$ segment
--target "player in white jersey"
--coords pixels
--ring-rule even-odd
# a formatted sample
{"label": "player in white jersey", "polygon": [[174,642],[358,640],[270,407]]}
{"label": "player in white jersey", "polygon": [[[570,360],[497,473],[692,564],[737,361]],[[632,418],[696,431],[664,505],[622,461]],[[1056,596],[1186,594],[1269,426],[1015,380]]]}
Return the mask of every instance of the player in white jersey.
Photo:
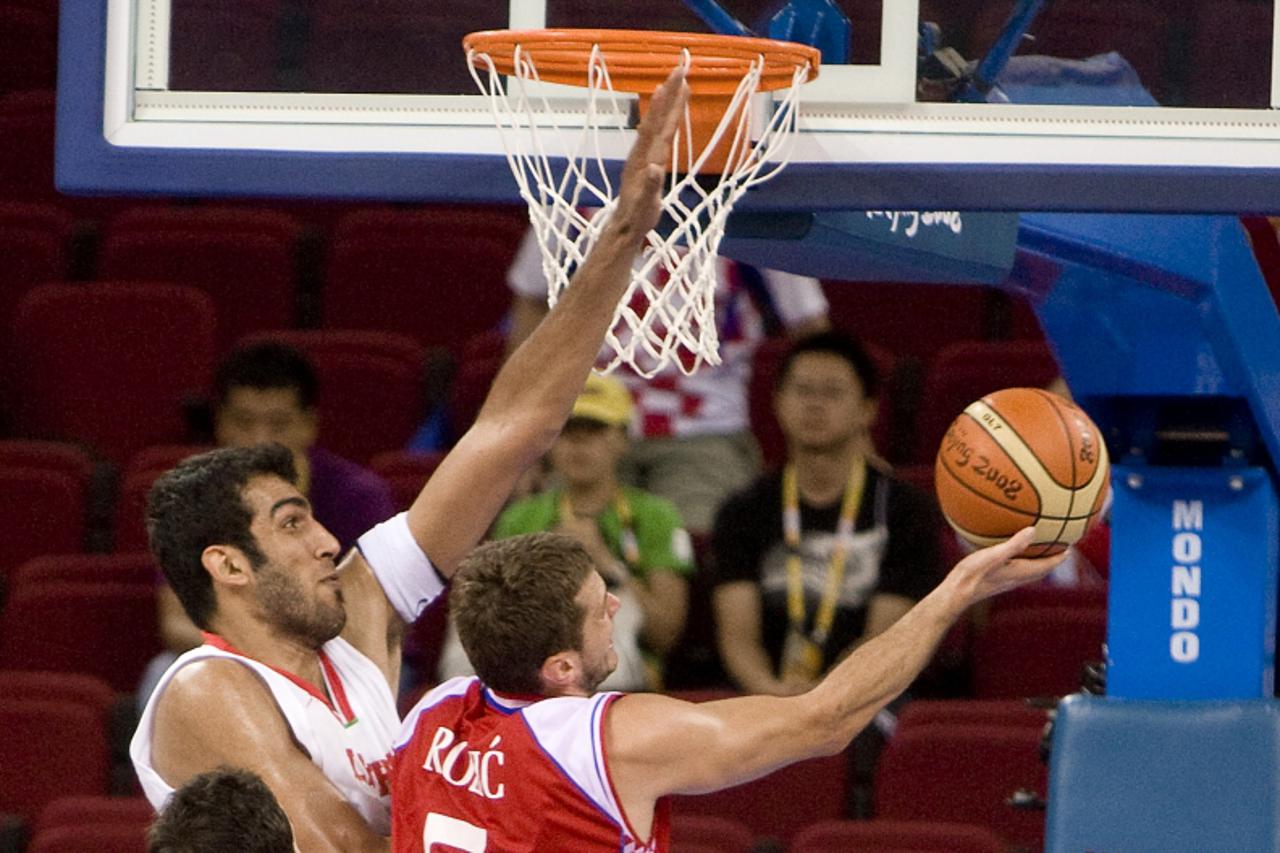
{"label": "player in white jersey", "polygon": [[224,765],[252,770],[266,782],[290,818],[299,848],[308,852],[387,850],[388,809],[386,762],[397,726],[392,688],[398,681],[402,631],[434,597],[491,523],[520,474],[549,448],[568,416],[628,282],[631,262],[660,213],[660,191],[672,137],[688,91],[678,70],[656,92],[624,170],[615,214],[559,305],[500,372],[474,425],[439,467],[409,510],[364,535],[339,565],[336,540],[311,515],[309,504],[297,488],[289,452],[278,446],[215,451],[186,461],[157,481],[149,500],[148,525],[153,553],[190,618],[206,632],[206,644],[178,659],[152,695],[130,749],[149,800],[159,808],[170,793],[195,775]]}
{"label": "player in white jersey", "polygon": [[480,678],[453,679],[425,696],[405,719],[393,766],[393,849],[398,853],[432,853],[434,844],[474,853],[526,850],[572,850],[576,853],[667,853],[669,842],[667,795],[704,793],[740,784],[802,759],[837,753],[919,674],[947,629],[974,603],[1012,587],[1045,577],[1063,558],[1019,559],[1035,535],[1030,527],[1004,543],[970,554],[929,594],[889,628],[857,648],[813,689],[796,697],[755,696],[695,704],[656,694],[592,694],[618,661],[612,646],[613,619],[619,607],[581,543],[559,534],[536,534],[499,540],[475,549],[460,569],[449,601],[460,638]]}

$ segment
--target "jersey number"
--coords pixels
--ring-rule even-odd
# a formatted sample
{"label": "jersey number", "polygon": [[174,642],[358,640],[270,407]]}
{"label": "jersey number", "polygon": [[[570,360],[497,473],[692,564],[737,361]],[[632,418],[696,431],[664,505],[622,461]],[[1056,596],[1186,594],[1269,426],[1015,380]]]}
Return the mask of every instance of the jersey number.
{"label": "jersey number", "polygon": [[485,853],[487,841],[487,833],[485,829],[455,818],[436,813],[428,813],[423,832],[424,853],[431,853],[433,845],[443,845],[468,853]]}

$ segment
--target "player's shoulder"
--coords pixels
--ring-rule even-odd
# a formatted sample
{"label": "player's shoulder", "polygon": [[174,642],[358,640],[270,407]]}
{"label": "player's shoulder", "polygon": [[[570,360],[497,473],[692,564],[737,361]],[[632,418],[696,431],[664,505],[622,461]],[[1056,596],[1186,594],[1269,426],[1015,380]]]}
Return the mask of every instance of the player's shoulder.
{"label": "player's shoulder", "polygon": [[[199,657],[181,665],[164,684],[162,692],[157,697],[157,713],[168,718],[194,723],[259,713],[276,705],[267,683],[248,664],[230,657]],[[211,714],[210,709],[217,709],[219,713]]]}
{"label": "player's shoulder", "polygon": [[605,711],[611,703],[623,694],[612,692],[603,692],[588,697],[568,696],[542,699],[521,709],[520,714],[539,738],[561,731],[571,732],[580,731],[582,726],[599,726]]}
{"label": "player's shoulder", "polygon": [[458,676],[445,681],[429,690],[420,698],[403,718],[400,736],[397,740],[396,747],[401,747],[411,739],[419,724],[423,718],[441,711],[451,702],[475,699],[483,688],[478,678],[474,676]]}

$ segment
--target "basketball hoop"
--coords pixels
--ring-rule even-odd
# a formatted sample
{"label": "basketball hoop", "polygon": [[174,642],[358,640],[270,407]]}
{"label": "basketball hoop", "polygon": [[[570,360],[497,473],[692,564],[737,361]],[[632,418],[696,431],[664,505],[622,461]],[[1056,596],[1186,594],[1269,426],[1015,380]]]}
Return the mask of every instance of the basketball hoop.
{"label": "basketball hoop", "polygon": [[[673,363],[688,375],[703,363],[720,364],[714,306],[718,249],[732,205],[749,189],[773,177],[785,166],[797,121],[800,86],[817,75],[820,53],[812,47],[768,39],[656,31],[604,30],[509,30],[472,33],[463,39],[473,79],[490,101],[506,154],[539,241],[552,306],[610,218],[616,204],[616,189],[605,160],[623,157],[631,113],[617,93],[637,93],[642,115],[652,94],[675,67],[682,64],[691,95],[673,145],[662,209],[674,227],[666,234],[650,231],[606,341],[613,354],[603,373],[625,363],[647,378]],[[588,89],[580,126],[565,126],[544,83],[568,84]],[[769,113],[754,97],[757,93],[785,89]]]}

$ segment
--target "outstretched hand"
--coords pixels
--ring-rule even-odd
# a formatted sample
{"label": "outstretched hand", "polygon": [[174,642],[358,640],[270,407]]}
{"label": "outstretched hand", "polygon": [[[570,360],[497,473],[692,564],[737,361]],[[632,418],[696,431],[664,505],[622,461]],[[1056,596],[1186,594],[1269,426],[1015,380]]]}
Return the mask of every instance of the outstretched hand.
{"label": "outstretched hand", "polygon": [[638,134],[624,166],[618,196],[618,205],[613,218],[616,225],[639,240],[657,224],[661,211],[662,186],[671,152],[672,140],[683,117],[689,94],[683,67],[677,66],[651,97],[648,110],[638,127]]}
{"label": "outstretched hand", "polygon": [[1066,552],[1047,557],[1027,558],[1017,556],[1033,545],[1036,529],[1029,527],[1020,531],[1005,542],[979,550],[967,556],[956,565],[952,573],[962,585],[965,592],[974,603],[1025,584],[1043,579],[1066,558]]}

